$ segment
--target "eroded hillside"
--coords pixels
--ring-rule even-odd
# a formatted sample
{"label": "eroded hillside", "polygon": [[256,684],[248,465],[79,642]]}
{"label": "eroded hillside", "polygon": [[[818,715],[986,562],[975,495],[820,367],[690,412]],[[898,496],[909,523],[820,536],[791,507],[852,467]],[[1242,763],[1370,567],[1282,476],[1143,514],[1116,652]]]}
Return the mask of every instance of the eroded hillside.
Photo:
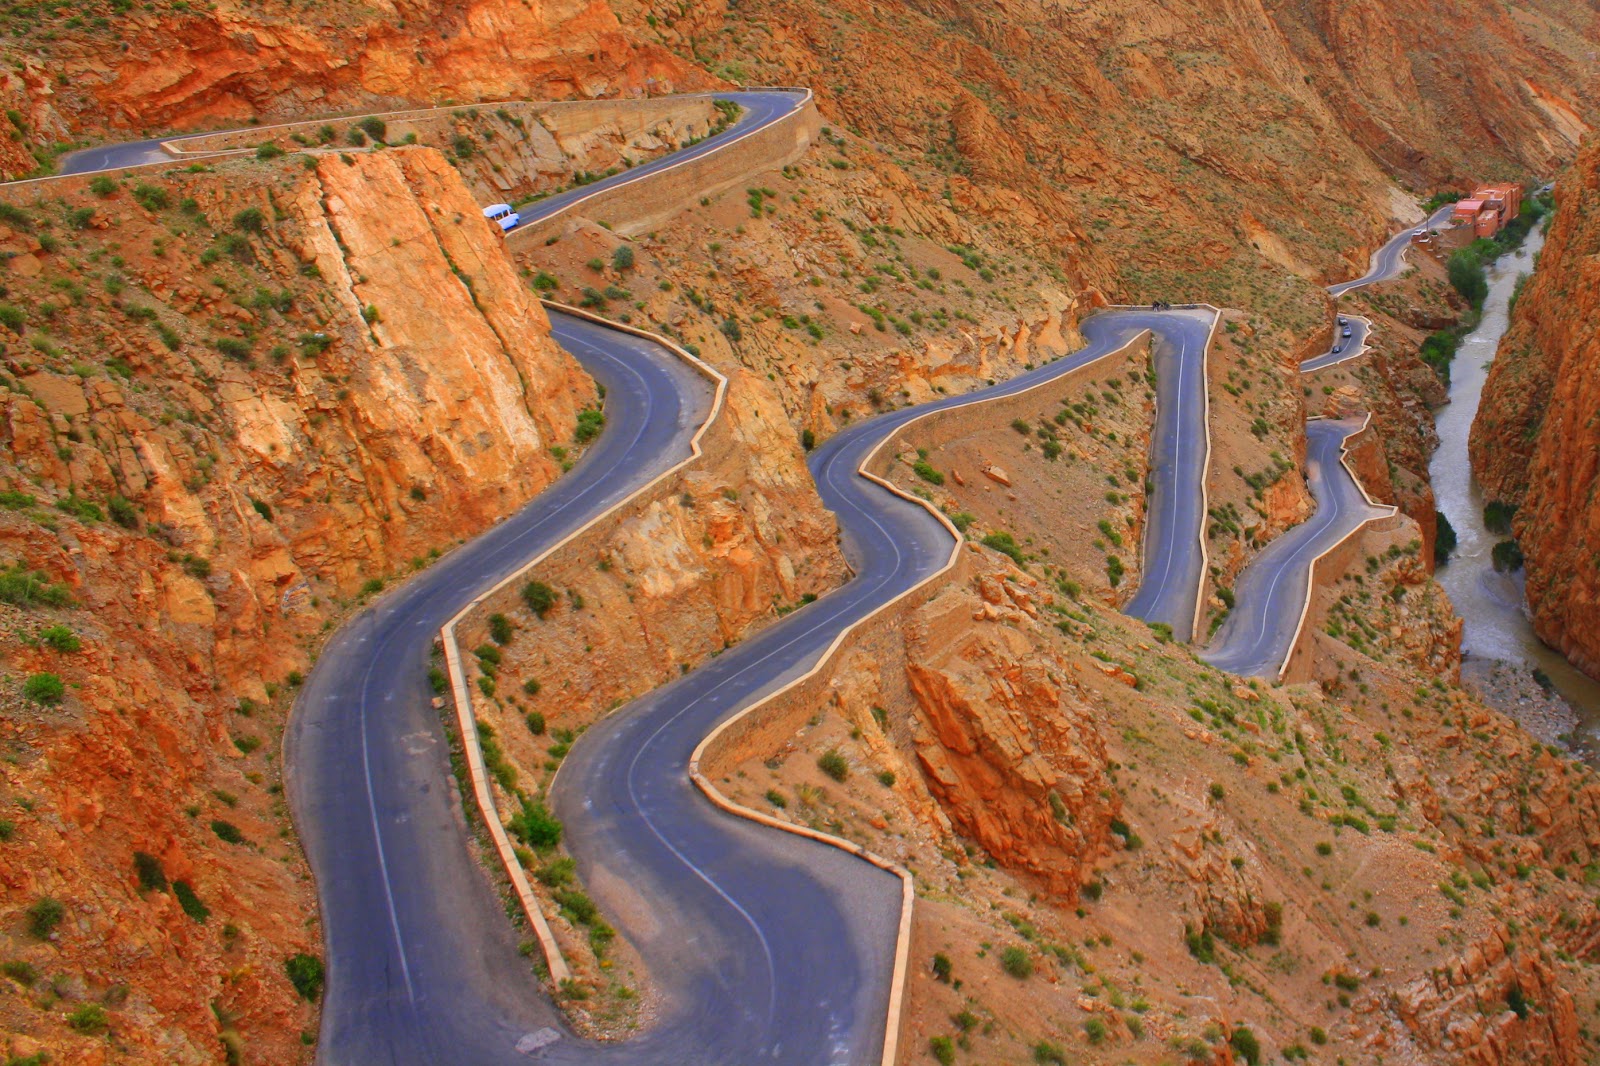
{"label": "eroded hillside", "polygon": [[[322,632],[392,579],[504,515],[560,473],[551,449],[572,441],[578,408],[595,400],[589,380],[549,337],[548,321],[456,175],[437,153],[416,149],[296,165],[233,164],[212,172],[55,187],[48,198],[12,198],[0,229],[5,248],[4,504],[6,712],[3,716],[5,875],[12,988],[7,1027],[71,1060],[101,1045],[96,1025],[73,1038],[62,1023],[68,1010],[113,1008],[117,1040],[147,1060],[208,1061],[242,1032],[259,1061],[294,1061],[313,1018],[285,978],[287,956],[318,951],[313,893],[282,802],[276,736]],[[29,925],[27,908],[58,920]]]}
{"label": "eroded hillside", "polygon": [[[539,293],[676,336],[731,376],[729,408],[709,459],[541,574],[560,594],[547,620],[509,596],[506,650],[469,634],[490,685],[478,707],[523,782],[546,779],[583,725],[843,580],[832,529],[800,466],[805,447],[874,412],[995,381],[1073,349],[1082,315],[1110,300],[1197,299],[1231,306],[1216,358],[1212,618],[1253,550],[1304,515],[1302,413],[1371,407],[1383,432],[1356,456],[1374,491],[1414,519],[1360,541],[1314,605],[1312,683],[1274,689],[1223,677],[1112,607],[1137,578],[1150,405],[1141,361],[1101,369],[1046,405],[898,447],[897,477],[1013,558],[973,545],[958,576],[842,658],[835,693],[796,707],[785,741],[728,770],[735,795],[902,858],[919,876],[910,1062],[941,1054],[1050,1062],[1249,1058],[1239,1028],[1273,1052],[1351,1061],[1585,1062],[1594,1005],[1595,782],[1453,687],[1455,643],[1429,569],[1428,370],[1409,353],[1450,312],[1434,269],[1362,304],[1382,321],[1374,360],[1302,382],[1292,368],[1327,335],[1326,279],[1350,276],[1414,201],[1397,188],[1544,171],[1569,155],[1595,108],[1594,13],[1550,0],[1488,10],[1369,2],[1226,6],[983,4],[510,4],[484,0],[460,9],[14,9],[0,170],[25,174],[63,145],[117,132],[278,121],[347,109],[546,95],[592,97],[743,81],[814,85],[826,127],[809,153],[631,237],[582,219],[510,257],[476,210],[482,198],[545,192],[702,136],[715,116],[677,112],[624,130],[551,129],[525,110],[459,109],[416,129],[427,148],[377,148],[342,124],[275,143],[343,150],[28,189],[0,217],[6,415],[3,736],[4,1051],[86,1061],[118,1045],[135,1061],[297,1061],[316,1022],[283,964],[318,947],[314,897],[281,801],[275,738],[320,636],[382,587],[530,498],[570,461],[593,386],[549,340]],[[1583,350],[1576,306],[1533,285],[1516,333]],[[572,920],[550,907],[585,979],[625,999]],[[1524,522],[1582,498],[1530,486]],[[1583,472],[1581,427],[1563,438],[1559,470]],[[1549,549],[1550,567],[1583,571],[1578,539]],[[1586,247],[1572,208],[1558,246]]]}

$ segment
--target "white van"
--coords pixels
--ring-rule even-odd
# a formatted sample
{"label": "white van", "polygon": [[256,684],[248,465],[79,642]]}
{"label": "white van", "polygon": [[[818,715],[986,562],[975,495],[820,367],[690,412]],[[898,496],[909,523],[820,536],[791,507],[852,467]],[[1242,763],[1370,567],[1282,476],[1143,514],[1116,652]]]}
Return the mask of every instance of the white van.
{"label": "white van", "polygon": [[508,232],[516,227],[520,222],[520,215],[508,204],[501,203],[488,206],[483,209],[484,216],[491,221],[497,222],[502,230]]}

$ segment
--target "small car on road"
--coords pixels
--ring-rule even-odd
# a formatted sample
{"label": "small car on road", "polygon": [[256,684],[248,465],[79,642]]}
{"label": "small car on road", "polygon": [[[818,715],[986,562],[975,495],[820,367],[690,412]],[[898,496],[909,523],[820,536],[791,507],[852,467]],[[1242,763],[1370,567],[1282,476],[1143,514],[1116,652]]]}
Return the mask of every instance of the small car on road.
{"label": "small car on road", "polygon": [[520,215],[508,204],[501,203],[488,206],[483,209],[484,217],[498,224],[503,231],[508,232],[516,227],[520,222]]}

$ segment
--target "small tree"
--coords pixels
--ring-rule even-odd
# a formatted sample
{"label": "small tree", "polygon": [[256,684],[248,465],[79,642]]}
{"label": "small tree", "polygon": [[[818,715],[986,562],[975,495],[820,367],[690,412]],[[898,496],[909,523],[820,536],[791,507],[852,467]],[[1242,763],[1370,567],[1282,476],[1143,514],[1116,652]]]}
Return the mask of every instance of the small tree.
{"label": "small tree", "polygon": [[556,593],[548,584],[535,580],[531,580],[522,588],[522,597],[529,610],[542,620],[554,606],[557,599]]}
{"label": "small tree", "polygon": [[635,255],[633,247],[627,244],[623,244],[615,248],[612,255],[612,265],[618,272],[630,270],[635,266]]}
{"label": "small tree", "polygon": [[325,973],[322,961],[315,956],[303,953],[297,954],[285,961],[285,973],[298,994],[305,1000],[314,1002],[318,999],[324,983]]}
{"label": "small tree", "polygon": [[65,916],[65,908],[61,902],[51,897],[42,897],[27,909],[28,931],[36,940],[47,940]]}
{"label": "small tree", "polygon": [[37,703],[48,706],[59,703],[64,696],[64,684],[61,678],[53,673],[41,672],[29,676],[24,683],[23,690],[25,696]]}

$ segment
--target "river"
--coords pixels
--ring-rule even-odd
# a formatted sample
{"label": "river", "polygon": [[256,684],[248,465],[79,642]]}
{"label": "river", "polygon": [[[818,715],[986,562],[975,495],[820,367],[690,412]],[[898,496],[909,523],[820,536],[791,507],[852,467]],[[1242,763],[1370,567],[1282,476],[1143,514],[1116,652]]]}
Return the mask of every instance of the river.
{"label": "river", "polygon": [[1579,717],[1573,744],[1583,759],[1600,767],[1600,684],[1579,671],[1536,636],[1525,612],[1521,576],[1496,573],[1491,562],[1492,547],[1505,537],[1488,531],[1483,522],[1483,498],[1468,459],[1468,434],[1479,405],[1487,372],[1508,324],[1509,303],[1518,275],[1533,272],[1535,254],[1544,246],[1543,227],[1536,227],[1519,250],[1503,256],[1488,268],[1490,291],[1480,323],[1463,341],[1453,362],[1448,404],[1438,409],[1436,422],[1440,441],[1429,468],[1438,507],[1458,534],[1458,553],[1436,574],[1464,621],[1463,654],[1469,660],[1499,660],[1541,670]]}

